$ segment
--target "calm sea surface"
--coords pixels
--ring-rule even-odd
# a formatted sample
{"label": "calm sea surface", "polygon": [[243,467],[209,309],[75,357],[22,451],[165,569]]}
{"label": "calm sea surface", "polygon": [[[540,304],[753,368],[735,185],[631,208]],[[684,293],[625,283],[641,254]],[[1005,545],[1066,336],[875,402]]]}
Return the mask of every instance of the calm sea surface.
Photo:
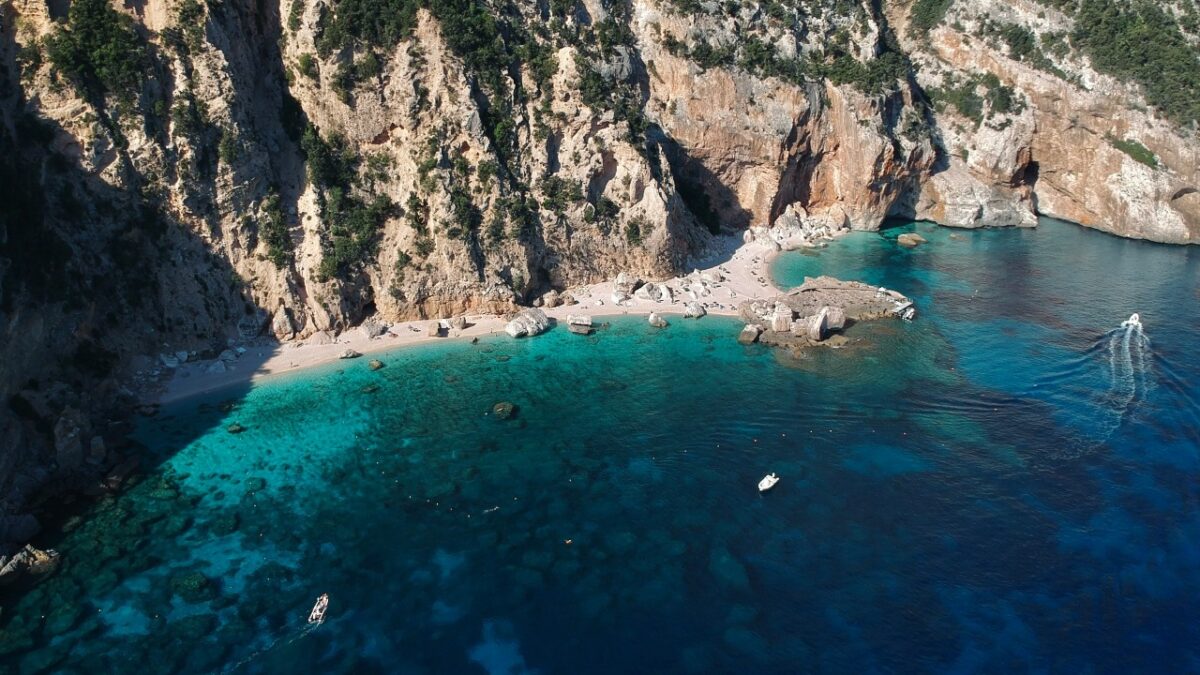
{"label": "calm sea surface", "polygon": [[[917,300],[919,319],[852,326],[848,348],[812,350],[801,360],[735,341],[739,323],[713,316],[654,331],[642,319],[622,318],[588,339],[559,328],[533,340],[453,341],[381,355],[387,367],[374,373],[361,358],[165,409],[138,430],[157,467],[133,489],[93,510],[77,528],[51,541],[65,559],[58,574],[4,607],[0,622],[0,671],[24,673],[560,673],[1183,672],[1200,668],[1200,250],[1124,240],[1046,220],[1038,230],[953,231],[919,223],[845,237],[819,252],[782,255],[772,273],[783,286],[823,273],[895,288]],[[326,623],[306,628],[306,614],[319,593],[332,596]],[[895,245],[896,234],[915,229],[931,241],[913,251]],[[488,413],[498,400],[516,403],[517,415],[504,422]],[[755,483],[771,470],[783,478],[773,492],[759,496]],[[1144,333],[1118,327],[1134,311],[1141,313]]]}

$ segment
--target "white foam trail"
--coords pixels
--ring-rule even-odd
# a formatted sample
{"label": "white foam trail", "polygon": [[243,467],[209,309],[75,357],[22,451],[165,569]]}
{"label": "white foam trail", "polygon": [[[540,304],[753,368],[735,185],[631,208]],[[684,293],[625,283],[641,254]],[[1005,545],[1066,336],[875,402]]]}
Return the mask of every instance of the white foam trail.
{"label": "white foam trail", "polygon": [[1109,408],[1111,423],[1104,426],[1110,427],[1104,435],[1104,441],[1114,432],[1123,420],[1147,394],[1152,380],[1149,372],[1152,361],[1149,342],[1140,323],[1123,326],[1112,331],[1108,342],[1110,375]]}
{"label": "white foam trail", "polygon": [[1108,391],[1098,391],[1091,401],[1095,411],[1080,420],[1087,430],[1059,452],[1062,457],[1073,456],[1092,451],[1098,446],[1108,441],[1147,396],[1155,381],[1152,373],[1153,357],[1149,340],[1140,324],[1123,323],[1120,327],[1111,330],[1098,341],[1095,349],[1088,351],[1105,352],[1095,355],[1106,361],[1108,385]]}

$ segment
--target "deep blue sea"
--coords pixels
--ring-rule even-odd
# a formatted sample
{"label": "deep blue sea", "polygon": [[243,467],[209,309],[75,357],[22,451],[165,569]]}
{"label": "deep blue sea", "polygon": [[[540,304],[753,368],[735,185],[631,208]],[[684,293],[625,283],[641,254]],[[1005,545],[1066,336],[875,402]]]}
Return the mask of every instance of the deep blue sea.
{"label": "deep blue sea", "polygon": [[[2,610],[0,671],[24,673],[779,673],[1188,672],[1200,666],[1200,250],[1124,240],[1045,220],[1037,230],[956,231],[922,223],[850,235],[822,250],[780,256],[772,272],[782,286],[822,273],[891,287],[916,299],[919,318],[854,325],[846,349],[813,349],[800,358],[735,341],[740,323],[713,316],[655,331],[639,318],[620,318],[586,339],[560,328],[531,340],[452,341],[383,354],[376,373],[363,358],[168,407],[137,430],[156,467],[137,486],[95,508],[67,534],[47,540],[65,559],[58,573]],[[304,619],[318,594],[331,595],[327,622],[312,629]],[[930,242],[910,251],[895,244],[897,234],[916,229]],[[516,417],[501,421],[489,412],[498,400],[516,404]],[[772,470],[783,480],[762,496],[755,483]],[[1145,332],[1118,327],[1136,310]]]}

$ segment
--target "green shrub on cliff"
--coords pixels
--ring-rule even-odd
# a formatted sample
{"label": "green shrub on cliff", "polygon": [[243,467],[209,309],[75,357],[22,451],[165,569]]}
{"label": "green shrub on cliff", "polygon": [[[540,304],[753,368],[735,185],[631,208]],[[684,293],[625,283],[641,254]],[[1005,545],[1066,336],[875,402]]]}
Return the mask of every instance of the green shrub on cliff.
{"label": "green shrub on cliff", "polygon": [[143,42],[129,17],[114,10],[107,0],[74,0],[69,7],[67,26],[46,40],[47,54],[56,71],[66,76],[85,97],[98,100],[110,94],[125,102],[131,102],[137,95],[142,82],[146,58]]}
{"label": "green shrub on cliff", "polygon": [[265,217],[261,223],[259,230],[262,238],[267,247],[267,256],[276,267],[281,269],[287,267],[293,261],[293,243],[290,236],[281,206],[278,193],[273,193],[264,201],[263,208]]}
{"label": "green shrub on cliff", "polygon": [[1121,139],[1111,136],[1107,136],[1107,139],[1113,147],[1123,152],[1136,161],[1152,168],[1158,168],[1158,162],[1154,153],[1137,141],[1132,139]]}
{"label": "green shrub on cliff", "polygon": [[940,23],[954,0],[917,0],[913,5],[910,16],[909,33],[915,36],[926,34]]}
{"label": "green shrub on cliff", "polygon": [[374,196],[369,203],[352,194],[357,182],[357,169],[360,159],[342,136],[333,133],[327,141],[310,125],[304,133],[300,144],[307,158],[309,178],[317,189],[320,200],[322,217],[327,227],[327,237],[323,247],[323,257],[318,269],[318,278],[325,280],[336,278],[346,278],[374,258],[378,246],[379,229],[395,210],[395,206],[387,196]]}

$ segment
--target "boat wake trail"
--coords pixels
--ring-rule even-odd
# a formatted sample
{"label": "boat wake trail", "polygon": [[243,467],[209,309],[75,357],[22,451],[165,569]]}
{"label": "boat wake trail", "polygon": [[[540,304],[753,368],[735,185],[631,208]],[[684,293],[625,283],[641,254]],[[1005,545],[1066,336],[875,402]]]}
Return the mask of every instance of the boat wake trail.
{"label": "boat wake trail", "polygon": [[302,623],[294,622],[284,627],[283,632],[236,662],[228,665],[220,672],[225,675],[240,671],[248,665],[278,648],[285,648],[306,637],[316,629],[321,624],[309,622]]}
{"label": "boat wake trail", "polygon": [[1058,370],[1047,374],[1042,383],[1051,386],[1055,392],[1054,398],[1067,425],[1075,428],[1075,434],[1053,454],[1060,459],[1069,459],[1093,452],[1109,441],[1149,397],[1158,380],[1156,373],[1156,359],[1149,340],[1136,314],[1118,327],[1102,335],[1077,359],[1061,364]]}
{"label": "boat wake trail", "polygon": [[1107,412],[1106,429],[1101,442],[1108,440],[1120,425],[1147,396],[1154,382],[1151,373],[1153,358],[1150,342],[1135,314],[1132,318],[1106,335],[1109,389],[1104,401]]}

